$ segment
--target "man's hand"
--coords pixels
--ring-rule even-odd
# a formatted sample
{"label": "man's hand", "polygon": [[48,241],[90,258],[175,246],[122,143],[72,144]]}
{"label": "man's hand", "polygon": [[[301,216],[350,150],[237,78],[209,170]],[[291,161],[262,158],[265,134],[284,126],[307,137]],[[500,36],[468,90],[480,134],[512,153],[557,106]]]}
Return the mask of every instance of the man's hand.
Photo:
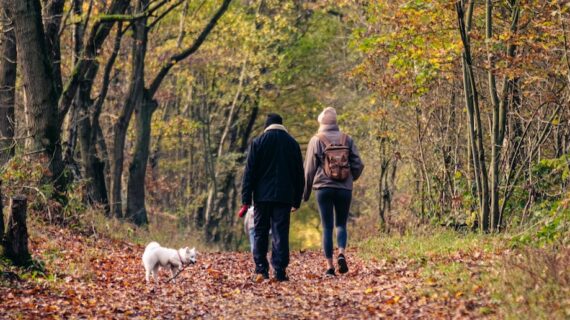
{"label": "man's hand", "polygon": [[291,211],[291,212],[295,212],[299,209],[297,208],[293,207]]}
{"label": "man's hand", "polygon": [[241,218],[243,217],[249,208],[249,205],[243,204],[239,212],[238,213],[238,217]]}

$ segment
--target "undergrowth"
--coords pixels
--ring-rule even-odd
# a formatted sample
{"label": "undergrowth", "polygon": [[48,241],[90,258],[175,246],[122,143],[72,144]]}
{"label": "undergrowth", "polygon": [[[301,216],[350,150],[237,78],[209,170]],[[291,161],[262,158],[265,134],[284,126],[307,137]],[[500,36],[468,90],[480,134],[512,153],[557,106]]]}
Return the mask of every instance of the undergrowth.
{"label": "undergrowth", "polygon": [[380,235],[359,243],[359,254],[370,260],[378,260],[394,267],[398,264],[406,263],[407,267],[417,271],[424,280],[425,286],[420,291],[428,297],[441,296],[447,298],[467,296],[484,289],[489,299],[489,304],[480,308],[481,315],[488,315],[493,318],[508,319],[568,319],[570,315],[570,259],[569,233],[566,228],[568,220],[566,212],[558,211],[556,215],[521,234],[514,235],[485,235],[437,229],[427,233],[410,233],[403,235]]}

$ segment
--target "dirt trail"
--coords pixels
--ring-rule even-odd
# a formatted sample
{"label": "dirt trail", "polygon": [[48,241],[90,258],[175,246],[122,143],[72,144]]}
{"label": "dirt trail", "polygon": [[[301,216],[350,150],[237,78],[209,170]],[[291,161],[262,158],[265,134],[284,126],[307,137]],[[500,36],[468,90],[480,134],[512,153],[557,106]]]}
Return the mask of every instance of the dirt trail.
{"label": "dirt trail", "polygon": [[289,270],[290,282],[280,283],[269,280],[258,283],[251,281],[252,256],[247,253],[205,253],[199,256],[199,261],[181,274],[175,284],[164,284],[169,274],[161,271],[162,286],[155,292],[151,292],[144,282],[144,273],[141,261],[142,247],[106,239],[85,238],[63,230],[51,229],[37,239],[31,239],[34,255],[46,262],[49,276],[19,281],[0,281],[0,318],[169,318],[217,318],[238,319],[242,318],[271,319],[277,318],[298,319],[335,318],[415,318],[430,319],[471,318],[478,317],[478,304],[461,296],[429,297],[422,293],[425,287],[435,285],[422,280],[418,273],[401,261],[390,264],[379,262],[365,262],[359,259],[355,251],[348,251],[350,273],[332,278],[323,277],[323,260],[320,252],[292,252]]}

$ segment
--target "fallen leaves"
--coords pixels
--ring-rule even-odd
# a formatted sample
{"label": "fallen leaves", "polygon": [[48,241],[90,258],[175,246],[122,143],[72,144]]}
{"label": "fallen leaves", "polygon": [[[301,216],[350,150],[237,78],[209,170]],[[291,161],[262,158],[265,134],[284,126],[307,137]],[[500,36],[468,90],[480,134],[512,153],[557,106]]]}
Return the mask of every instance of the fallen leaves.
{"label": "fallen leaves", "polygon": [[[0,295],[3,299],[0,309],[0,318],[121,318],[125,317],[150,318],[335,318],[340,315],[344,318],[469,318],[478,316],[477,309],[484,303],[474,304],[463,291],[449,293],[435,292],[426,295],[421,290],[439,288],[438,280],[434,278],[423,279],[406,261],[374,261],[366,263],[358,258],[354,250],[348,252],[349,273],[332,278],[324,277],[324,261],[320,252],[292,253],[288,273],[291,281],[283,283],[265,279],[260,275],[252,278],[253,261],[250,253],[203,253],[197,263],[182,272],[175,283],[166,283],[171,272],[159,271],[160,285],[154,290],[144,282],[144,270],[141,263],[142,247],[106,239],[92,239],[79,236],[66,231],[47,229],[44,236],[50,238],[51,244],[40,241],[32,241],[35,255],[46,262],[48,273],[58,274],[51,280],[41,278],[0,285]],[[484,290],[480,287],[473,287],[469,295],[483,296]],[[472,260],[485,259],[484,254],[474,252]],[[55,252],[54,247],[60,246],[66,250]],[[57,255],[57,259],[48,259],[48,255]],[[467,259],[463,255],[452,259]]]}

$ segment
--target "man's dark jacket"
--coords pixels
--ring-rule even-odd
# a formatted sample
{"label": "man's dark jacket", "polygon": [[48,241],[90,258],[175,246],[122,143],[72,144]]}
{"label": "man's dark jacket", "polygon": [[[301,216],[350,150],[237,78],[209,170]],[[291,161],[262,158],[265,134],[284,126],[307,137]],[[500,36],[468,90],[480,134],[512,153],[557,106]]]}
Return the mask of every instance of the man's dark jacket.
{"label": "man's dark jacket", "polygon": [[254,203],[265,202],[276,202],[290,205],[295,208],[299,208],[304,187],[304,177],[303,162],[300,147],[296,140],[288,134],[283,126],[277,125],[270,125],[260,137],[254,139],[250,147],[242,184],[242,204],[252,205],[252,193]]}

